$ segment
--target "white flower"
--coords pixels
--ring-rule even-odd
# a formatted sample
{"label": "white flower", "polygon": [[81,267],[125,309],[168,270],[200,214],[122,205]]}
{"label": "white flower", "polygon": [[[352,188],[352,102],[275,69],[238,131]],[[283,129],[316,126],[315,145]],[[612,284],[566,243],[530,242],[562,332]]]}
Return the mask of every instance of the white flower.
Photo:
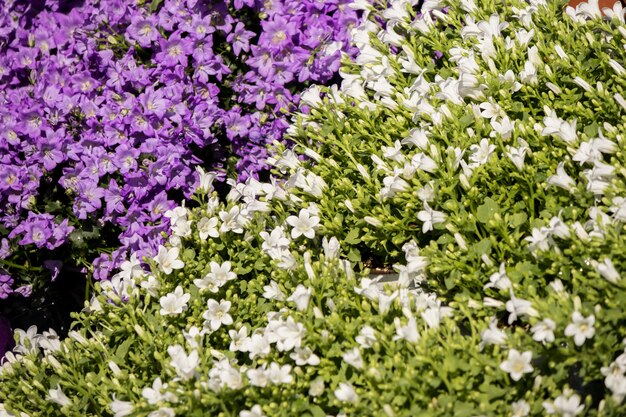
{"label": "white flower", "polygon": [[134,410],[134,405],[130,402],[117,400],[113,394],[113,401],[109,404],[110,410],[114,413],[114,417],[124,417],[130,415]]}
{"label": "white flower", "polygon": [[265,417],[263,413],[262,412],[260,405],[255,405],[249,410],[243,410],[239,413],[239,417]]}
{"label": "white flower", "polygon": [[296,288],[292,294],[287,300],[295,303],[297,311],[306,311],[312,293],[312,289],[306,287],[301,284],[299,284]]}
{"label": "white flower", "polygon": [[175,410],[169,407],[163,407],[159,409],[150,413],[149,413],[147,417],[174,417],[175,415]]}
{"label": "white flower", "polygon": [[430,157],[423,153],[416,153],[411,159],[411,166],[417,170],[421,170],[426,172],[433,173],[437,170],[438,164]]}
{"label": "white flower", "polygon": [[178,345],[169,346],[167,350],[168,353],[172,359],[170,364],[175,370],[179,377],[185,380],[189,380],[195,375],[196,369],[200,362],[198,352],[199,351],[193,350],[188,356],[182,346],[177,344]]}
{"label": "white flower", "polygon": [[324,391],[325,386],[323,377],[318,377],[310,383],[309,394],[310,396],[315,397],[321,395]]}
{"label": "white flower", "polygon": [[532,307],[532,303],[529,301],[517,298],[511,290],[511,299],[506,302],[506,309],[510,314],[508,319],[508,323],[511,324],[520,316],[526,315],[531,316],[537,316],[538,314],[536,310]]}
{"label": "white flower", "polygon": [[141,262],[137,258],[136,253],[132,253],[130,259],[123,262],[120,267],[120,272],[115,276],[125,279],[137,278],[142,276],[146,273],[141,266]]}
{"label": "white flower", "polygon": [[322,240],[322,246],[324,251],[324,255],[327,260],[336,259],[338,256],[340,248],[340,244],[337,238],[333,236],[329,240],[325,235]]}
{"label": "white flower", "polygon": [[175,247],[168,250],[168,249],[163,246],[159,246],[158,253],[154,259],[157,264],[162,272],[166,274],[171,274],[174,269],[180,269],[184,267],[184,262],[178,259],[179,253],[179,248]]}
{"label": "white flower", "polygon": [[506,333],[498,328],[497,323],[498,323],[496,318],[492,318],[489,327],[481,332],[481,342],[479,345],[479,350],[483,350],[484,346],[492,344],[495,345],[503,345],[506,341]]}
{"label": "white flower", "polygon": [[396,334],[392,339],[395,340],[403,339],[410,343],[416,343],[420,340],[420,335],[418,331],[416,319],[411,315],[408,319],[407,325],[403,326],[401,324],[400,318],[396,317],[394,320],[394,324],[396,328]]}
{"label": "white flower", "polygon": [[277,324],[274,333],[276,340],[276,346],[279,351],[288,351],[301,346],[302,339],[305,334],[304,324],[295,322],[292,317],[288,317],[286,321]]}
{"label": "white flower", "polygon": [[248,350],[248,346],[251,340],[248,336],[248,330],[246,326],[242,326],[239,331],[233,329],[229,330],[229,337],[231,338],[231,342],[229,348],[231,352],[241,351],[244,352]]}
{"label": "white flower", "polygon": [[164,316],[167,315],[174,315],[182,313],[187,307],[187,303],[191,297],[190,294],[184,293],[182,288],[179,284],[173,292],[166,295],[160,298],[160,303],[161,307],[160,314]]}
{"label": "white flower", "polygon": [[338,388],[334,392],[335,397],[340,401],[345,402],[356,404],[360,400],[352,384],[345,382],[343,382],[338,385]]}
{"label": "white flower", "polygon": [[230,325],[234,322],[229,312],[231,305],[231,301],[222,300],[218,303],[215,299],[209,299],[207,303],[208,310],[201,316],[205,319],[204,327],[209,327],[212,331],[216,331],[223,325]]}
{"label": "white flower", "polygon": [[617,284],[621,279],[620,273],[616,269],[610,258],[605,258],[603,262],[591,262],[597,272],[604,278],[608,281],[613,284]]}
{"label": "white flower", "polygon": [[520,140],[521,144],[519,148],[510,147],[506,155],[513,163],[519,171],[523,171],[526,153],[530,150],[525,141]]}
{"label": "white flower", "polygon": [[171,210],[165,211],[164,216],[170,219],[170,224],[175,224],[180,220],[187,220],[187,213],[188,213],[187,209],[183,206],[184,207],[177,207]]}
{"label": "white flower", "polygon": [[284,301],[285,297],[283,293],[277,283],[272,279],[269,284],[263,287],[264,290],[263,297],[267,299],[280,301]]}
{"label": "white flower", "polygon": [[218,262],[210,261],[210,272],[201,279],[194,280],[194,284],[201,289],[208,289],[215,293],[227,282],[236,279],[237,275],[230,270],[232,265],[230,261],[226,261],[221,264],[216,263]]}
{"label": "white flower", "polygon": [[470,146],[470,150],[472,153],[469,157],[469,159],[474,166],[482,165],[486,163],[495,150],[496,146],[489,143],[488,139],[482,138],[479,144],[474,144]]}
{"label": "white flower", "polygon": [[360,346],[365,349],[373,347],[376,341],[375,330],[371,327],[367,325],[360,329],[359,335],[355,339]]}
{"label": "white flower", "polygon": [[298,366],[308,365],[315,366],[320,364],[320,358],[316,355],[313,352],[308,346],[303,348],[296,348],[290,355],[291,359],[293,359]]}
{"label": "white flower", "polygon": [[289,216],[286,220],[288,224],[292,226],[291,237],[295,239],[302,235],[310,239],[313,239],[315,235],[315,229],[318,225],[320,221],[319,217],[315,216],[311,216],[310,212],[306,209],[301,209],[298,217],[294,216]]}
{"label": "white flower", "polygon": [[343,360],[350,365],[358,369],[364,369],[364,363],[358,347],[356,347],[346,352],[342,356]]}
{"label": "white flower", "polygon": [[581,315],[578,311],[575,311],[572,316],[572,323],[568,324],[565,330],[564,334],[567,336],[573,336],[575,344],[579,346],[583,345],[586,339],[591,339],[595,334],[595,329],[594,327],[595,319],[594,315],[591,315],[586,318]]}
{"label": "white flower", "polygon": [[550,236],[550,230],[545,227],[540,228],[532,228],[532,235],[523,239],[529,242],[529,248],[531,252],[535,252],[536,250],[545,251],[549,250],[553,242]]}
{"label": "white flower", "polygon": [[250,359],[253,359],[258,356],[263,357],[267,356],[271,350],[270,343],[268,339],[265,335],[261,334],[253,334],[247,346],[247,351],[248,349]]}
{"label": "white flower", "polygon": [[217,227],[218,221],[218,217],[211,217],[210,219],[206,217],[202,217],[197,223],[197,227],[199,234],[200,240],[206,240],[209,236],[213,238],[218,238],[220,234]]}
{"label": "white flower", "polygon": [[525,373],[530,373],[534,370],[531,364],[532,356],[532,352],[528,351],[521,353],[514,349],[509,350],[507,360],[500,364],[500,369],[510,374],[511,378],[515,381],[520,380]]}
{"label": "white flower", "polygon": [[507,289],[511,288],[511,283],[506,273],[505,264],[503,261],[499,267],[499,271],[495,273],[490,276],[490,282],[483,287],[486,288],[490,288],[494,287],[500,290]]}
{"label": "white flower", "polygon": [[238,234],[243,233],[243,228],[247,223],[246,219],[241,210],[239,206],[233,206],[228,212],[224,211],[220,211],[218,215],[222,223],[219,230],[220,233],[223,233],[231,231]]}
{"label": "white flower", "polygon": [[159,281],[152,275],[150,275],[146,277],[146,279],[141,281],[140,284],[141,288],[145,289],[147,293],[154,297],[158,297],[158,289],[159,291],[161,285]]}
{"label": "white flower", "polygon": [[550,343],[555,341],[554,330],[556,329],[556,325],[554,321],[550,319],[545,319],[535,324],[531,329],[532,334],[533,332],[533,339],[538,342],[548,342]]}
{"label": "white flower", "polygon": [[282,250],[288,248],[290,243],[290,239],[285,236],[283,227],[278,226],[269,233],[265,231],[260,232],[260,236],[264,241],[262,244],[262,249],[271,256],[278,253]]}
{"label": "white flower", "polygon": [[434,229],[434,224],[441,223],[445,221],[446,217],[445,213],[437,211],[431,209],[427,202],[423,202],[424,210],[420,211],[417,216],[418,220],[423,221],[422,234]]}
{"label": "white flower", "polygon": [[71,400],[64,394],[59,384],[56,389],[51,389],[48,391],[49,395],[48,395],[47,399],[61,406],[65,406],[71,404]]}
{"label": "white flower", "polygon": [[259,387],[264,387],[268,385],[270,381],[269,380],[269,374],[265,367],[264,363],[263,367],[257,368],[248,369],[246,373],[251,385]]}
{"label": "white flower", "polygon": [[167,389],[168,385],[162,383],[160,377],[157,377],[153,382],[152,387],[147,387],[142,390],[142,396],[147,400],[149,404],[154,405],[161,401],[175,402],[177,399],[176,395],[170,392],[163,393],[162,391]]}
{"label": "white flower", "polygon": [[548,184],[560,187],[568,191],[572,191],[576,185],[576,183],[565,171],[563,162],[559,162],[557,169],[556,174],[548,178],[547,181]]}
{"label": "white flower", "polygon": [[274,384],[288,384],[292,382],[293,378],[290,372],[291,372],[292,366],[290,365],[285,365],[281,366],[273,361],[269,366],[268,373],[268,377],[270,381]]}
{"label": "white flower", "polygon": [[548,414],[556,414],[562,417],[573,417],[581,413],[584,409],[584,405],[580,405],[580,397],[576,394],[566,397],[565,394],[559,396],[555,399],[554,403],[547,402],[543,402],[543,406]]}
{"label": "white flower", "polygon": [[199,184],[195,192],[206,194],[212,192],[213,188],[212,184],[214,180],[217,175],[215,172],[208,172],[210,173],[205,172],[203,168],[196,166],[196,170],[199,176]]}
{"label": "white flower", "polygon": [[524,400],[519,400],[517,401],[512,403],[511,406],[512,416],[510,417],[527,417],[530,412],[530,405]]}

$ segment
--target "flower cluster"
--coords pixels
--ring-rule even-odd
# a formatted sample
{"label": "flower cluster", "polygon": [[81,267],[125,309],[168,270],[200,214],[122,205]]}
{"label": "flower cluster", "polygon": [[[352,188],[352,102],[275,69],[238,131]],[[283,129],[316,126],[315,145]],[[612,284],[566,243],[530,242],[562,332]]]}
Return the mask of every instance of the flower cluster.
{"label": "flower cluster", "polygon": [[95,262],[95,278],[101,279],[119,265],[127,250],[141,255],[152,255],[169,229],[164,215],[183,196],[189,197],[200,181],[194,168],[200,164],[224,172],[230,155],[242,181],[265,170],[266,144],[281,139],[286,128],[285,116],[299,100],[298,90],[312,81],[323,83],[331,80],[338,70],[342,54],[353,51],[348,43],[349,29],[357,23],[357,13],[344,1],[223,1],[207,2],[171,0],[153,1],[18,2],[10,0],[0,4],[0,166],[0,271],[12,272],[12,279],[2,272],[0,298],[5,298],[20,285],[32,283],[38,261],[33,258],[70,260],[81,267]]}
{"label": "flower cluster", "polygon": [[[80,316],[70,337],[49,348],[35,332],[19,332],[16,349],[1,368],[0,402],[9,416],[109,414],[163,416],[220,413],[243,416],[331,415],[460,416],[502,415],[529,416],[624,415],[626,319],[624,208],[626,194],[623,122],[625,89],[619,79],[626,58],[624,9],[618,6],[604,17],[589,5],[563,9],[563,4],[536,0],[477,6],[473,0],[428,0],[416,11],[417,1],[397,0],[379,12],[361,1],[354,4],[370,17],[351,33],[359,52],[355,62],[341,66],[341,86],[312,88],[302,96],[307,108],[287,130],[298,146],[289,150],[278,142],[270,161],[277,176],[264,183],[253,178],[233,186],[223,202],[208,184],[193,197],[195,203],[170,210],[171,238],[143,265],[132,255],[110,281],[97,284],[96,296]],[[372,273],[374,267],[393,274],[394,280]],[[99,385],[83,382],[97,376]]]}

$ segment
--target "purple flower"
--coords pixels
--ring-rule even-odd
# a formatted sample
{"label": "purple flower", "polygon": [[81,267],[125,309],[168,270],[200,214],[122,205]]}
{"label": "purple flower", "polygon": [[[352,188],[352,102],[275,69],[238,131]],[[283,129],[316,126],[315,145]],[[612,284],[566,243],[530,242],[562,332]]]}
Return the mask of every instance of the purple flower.
{"label": "purple flower", "polygon": [[154,17],[152,16],[145,18],[139,15],[135,15],[132,19],[131,22],[126,31],[128,38],[137,41],[139,45],[145,48],[150,47],[152,42],[155,42],[160,36]]}
{"label": "purple flower", "polygon": [[173,34],[168,40],[160,39],[160,46],[161,52],[157,53],[156,60],[161,64],[165,66],[172,67],[178,64],[187,67],[187,57],[191,54],[192,46],[190,40],[186,38],[181,40],[180,34]]}
{"label": "purple flower", "polygon": [[255,36],[254,32],[249,31],[245,30],[245,26],[242,22],[238,22],[233,31],[229,34],[226,41],[232,44],[233,50],[236,56],[239,56],[242,51],[248,52],[250,50],[249,43],[250,39]]}

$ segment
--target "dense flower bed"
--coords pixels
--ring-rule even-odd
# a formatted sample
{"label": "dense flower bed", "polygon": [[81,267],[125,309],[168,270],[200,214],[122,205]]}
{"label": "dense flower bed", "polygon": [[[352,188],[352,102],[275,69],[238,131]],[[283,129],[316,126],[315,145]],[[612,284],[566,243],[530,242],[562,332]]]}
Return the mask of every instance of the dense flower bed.
{"label": "dense flower bed", "polygon": [[[245,417],[311,415],[460,416],[618,416],[626,414],[626,318],[622,306],[626,302],[624,236],[626,190],[624,142],[626,35],[625,11],[618,5],[604,17],[593,4],[563,11],[563,3],[538,0],[476,5],[472,0],[426,1],[418,12],[413,1],[397,0],[379,12],[359,3],[369,17],[352,35],[359,52],[354,63],[345,63],[340,87],[310,89],[301,99],[309,108],[287,131],[298,146],[293,151],[278,143],[270,160],[276,175],[268,183],[250,179],[234,186],[223,202],[212,189],[210,174],[202,174],[203,187],[186,205],[170,210],[172,236],[144,268],[134,253],[110,281],[99,283],[96,297],[77,318],[75,331],[63,342],[52,332],[18,331],[18,347],[1,369],[0,399],[7,415],[199,416],[209,414]],[[387,285],[370,272],[373,267],[397,271],[398,281]]]}
{"label": "dense flower bed", "polygon": [[28,295],[40,276],[57,277],[63,260],[68,266],[91,269],[96,279],[105,278],[131,252],[151,256],[169,230],[168,211],[184,196],[189,197],[198,184],[197,166],[217,171],[222,179],[226,171],[242,180],[265,171],[266,145],[281,138],[287,125],[286,115],[299,100],[298,92],[311,82],[326,83],[337,74],[342,52],[352,53],[348,43],[349,29],[357,23],[357,13],[343,0],[321,2],[294,0],[264,2],[252,0],[220,1],[90,1],[74,2],[54,0],[35,2],[12,0],[0,3],[0,300],[13,293]]}

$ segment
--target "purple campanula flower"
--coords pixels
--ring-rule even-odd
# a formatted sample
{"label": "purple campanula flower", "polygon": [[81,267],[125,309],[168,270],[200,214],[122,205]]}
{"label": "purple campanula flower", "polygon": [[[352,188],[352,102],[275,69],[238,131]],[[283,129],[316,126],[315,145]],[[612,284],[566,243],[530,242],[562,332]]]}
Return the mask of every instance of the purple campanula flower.
{"label": "purple campanula flower", "polygon": [[139,15],[134,15],[126,31],[128,38],[136,40],[139,45],[145,48],[150,47],[152,43],[158,40],[160,36],[156,23],[156,19],[152,16],[146,17]]}

